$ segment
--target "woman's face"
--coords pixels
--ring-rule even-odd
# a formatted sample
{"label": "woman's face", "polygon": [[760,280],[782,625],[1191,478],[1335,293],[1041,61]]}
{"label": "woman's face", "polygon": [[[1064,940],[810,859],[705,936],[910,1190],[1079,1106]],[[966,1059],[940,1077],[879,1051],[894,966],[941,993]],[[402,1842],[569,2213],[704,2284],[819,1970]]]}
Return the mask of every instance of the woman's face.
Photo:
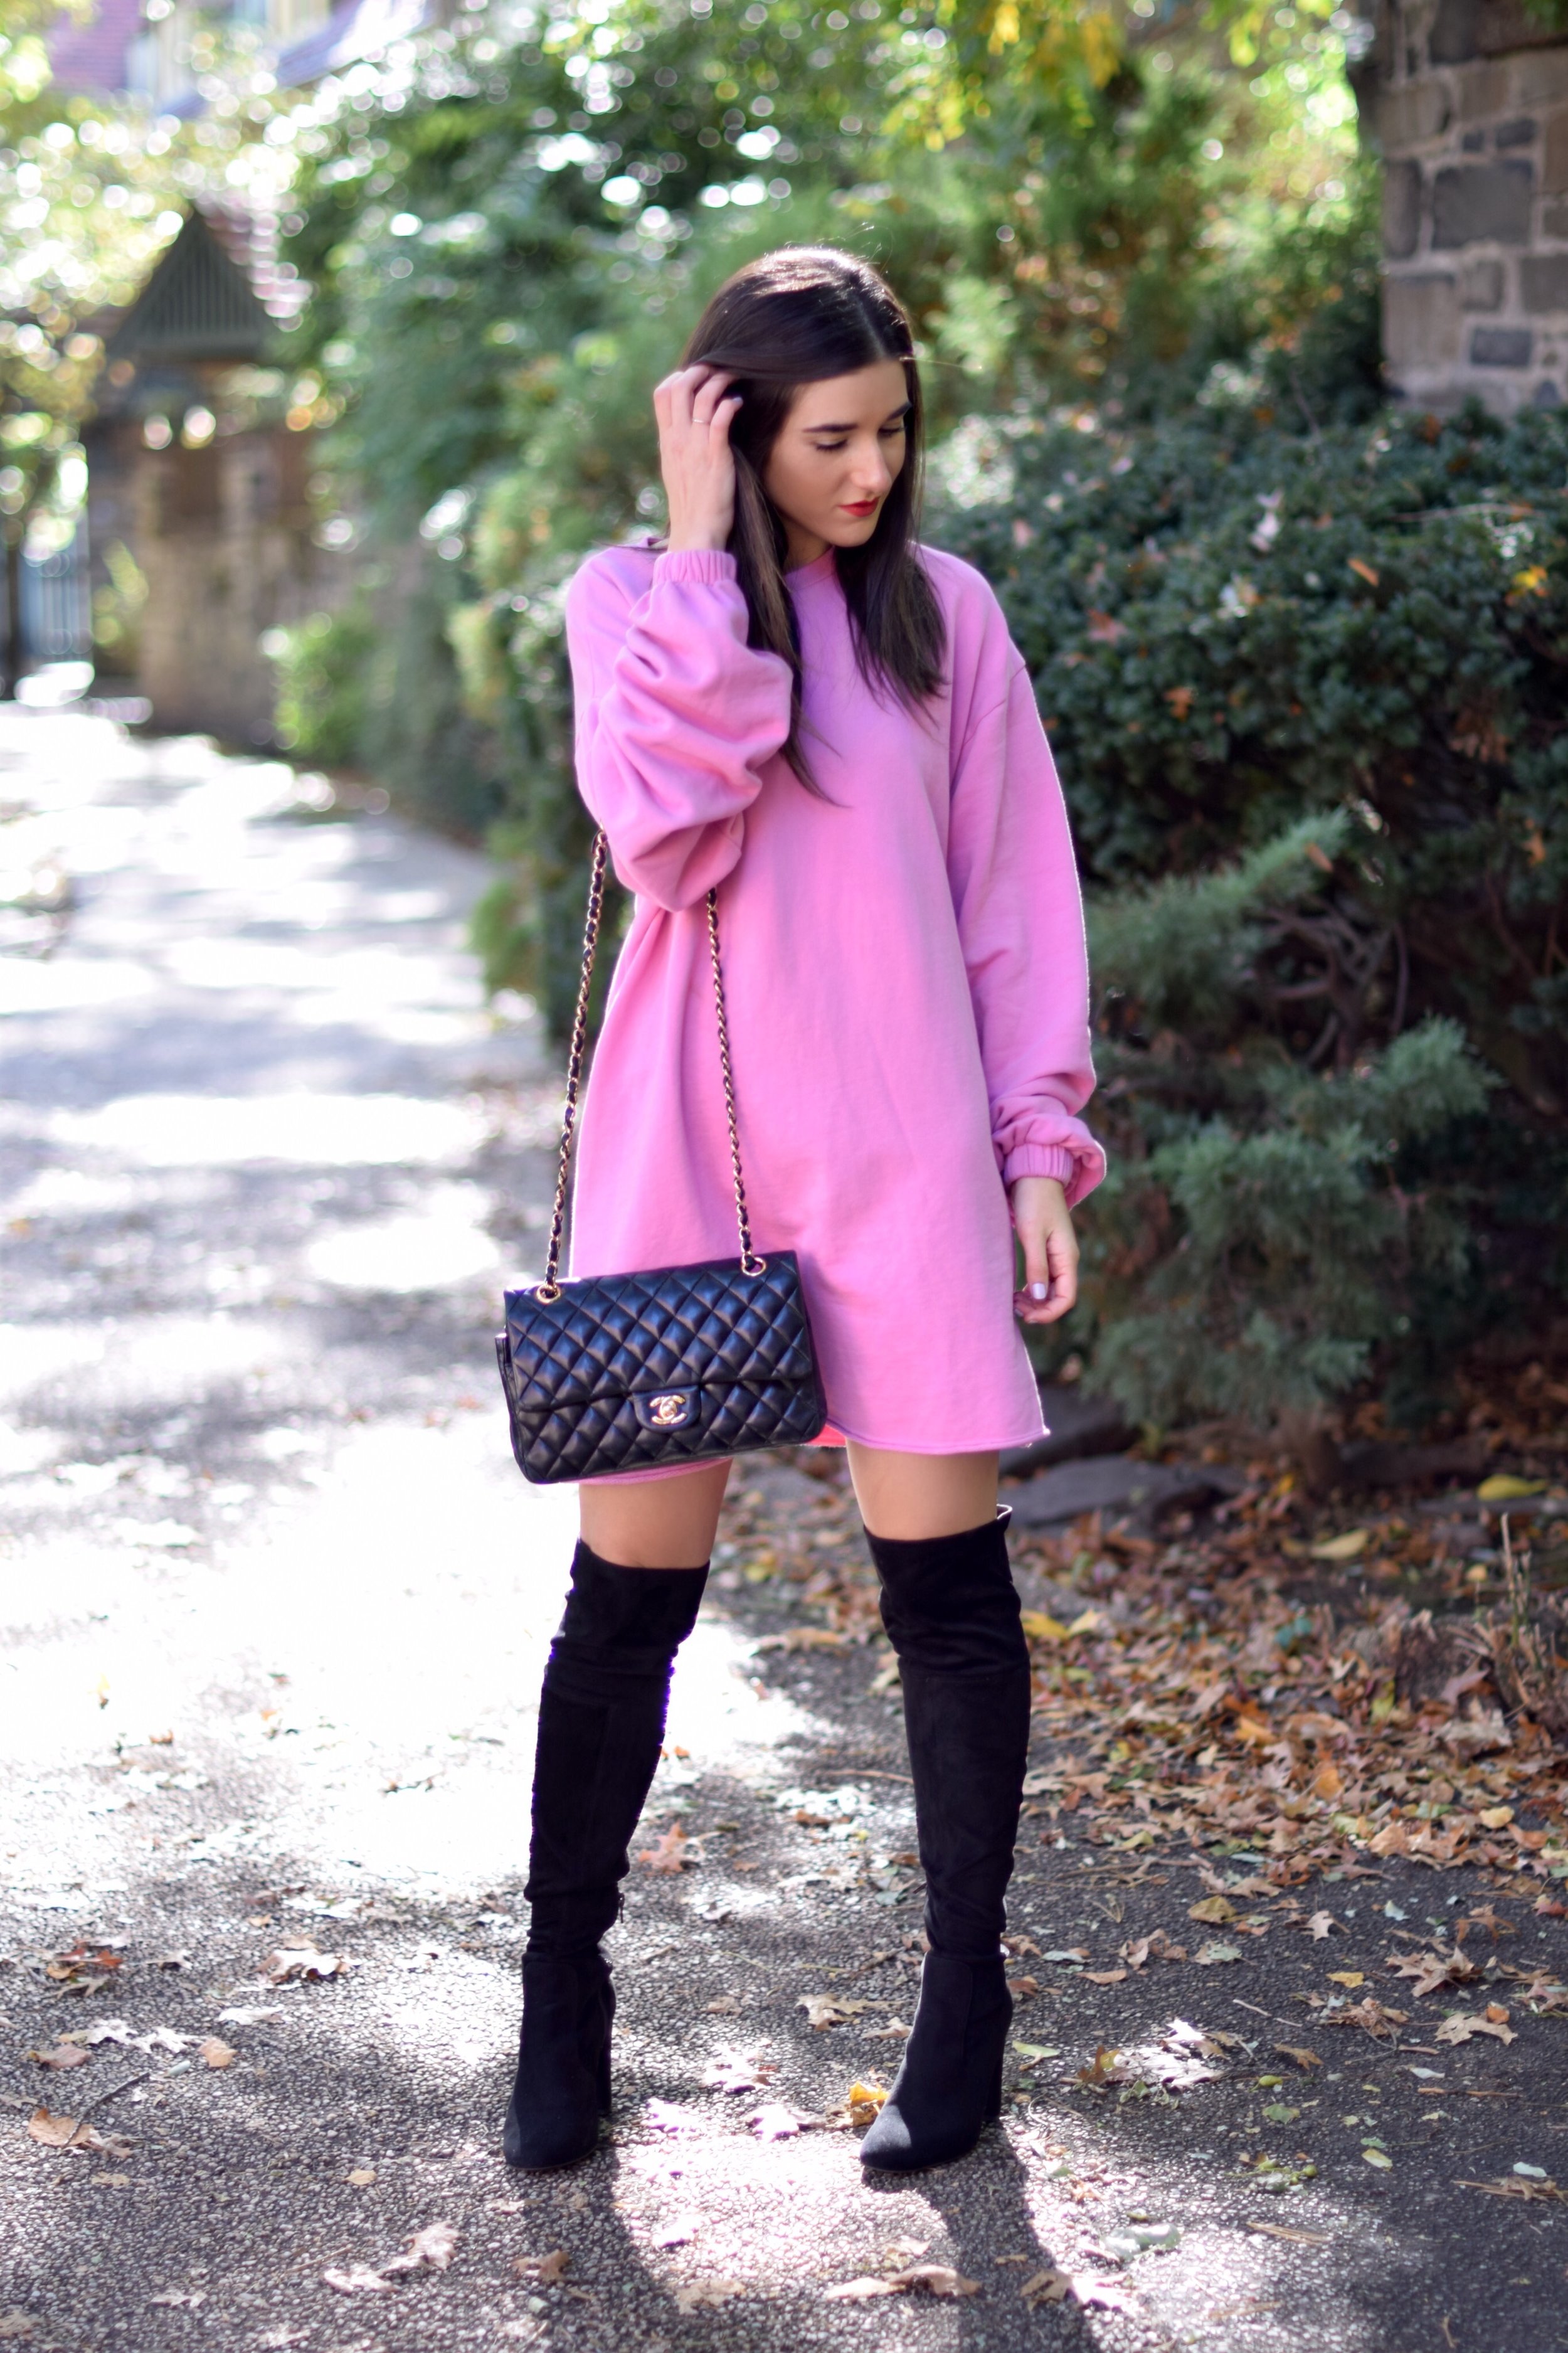
{"label": "woman's face", "polygon": [[862,545],[874,533],[883,503],[905,460],[908,400],[903,364],[886,359],[846,375],[800,386],[770,455],[763,478],[766,492],[788,527],[792,561],[809,561],[825,548]]}

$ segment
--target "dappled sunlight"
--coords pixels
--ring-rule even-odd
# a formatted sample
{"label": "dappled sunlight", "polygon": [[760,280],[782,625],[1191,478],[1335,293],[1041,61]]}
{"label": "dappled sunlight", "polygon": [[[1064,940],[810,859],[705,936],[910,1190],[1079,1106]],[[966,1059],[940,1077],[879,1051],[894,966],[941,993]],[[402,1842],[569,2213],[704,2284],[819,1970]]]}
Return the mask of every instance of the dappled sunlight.
{"label": "dappled sunlight", "polygon": [[439,1289],[495,1276],[501,1264],[500,1251],[485,1227],[491,1205],[489,1195],[471,1183],[433,1187],[423,1195],[418,1210],[326,1230],[307,1247],[304,1263],[317,1279],[352,1291],[408,1293]]}
{"label": "dappled sunlight", "polygon": [[452,1164],[469,1158],[484,1137],[482,1113],[461,1103],[389,1094],[330,1094],[301,1092],[280,1095],[236,1096],[156,1094],[121,1096],[95,1112],[55,1113],[49,1129],[60,1145],[80,1152],[105,1151],[132,1165],[152,1167],[240,1166],[271,1162],[321,1166]]}

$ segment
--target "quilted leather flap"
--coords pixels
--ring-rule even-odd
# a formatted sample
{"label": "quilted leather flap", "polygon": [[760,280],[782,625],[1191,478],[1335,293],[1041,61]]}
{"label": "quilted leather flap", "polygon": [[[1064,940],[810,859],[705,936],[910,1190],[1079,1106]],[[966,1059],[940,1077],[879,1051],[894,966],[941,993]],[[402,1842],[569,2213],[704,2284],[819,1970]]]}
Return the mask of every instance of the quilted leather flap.
{"label": "quilted leather flap", "polygon": [[737,1260],[570,1281],[554,1302],[542,1302],[531,1290],[507,1293],[506,1312],[519,1409],[524,1413],[592,1402],[599,1398],[752,1381],[809,1380],[815,1367],[794,1253],[773,1252],[759,1275],[743,1272]]}

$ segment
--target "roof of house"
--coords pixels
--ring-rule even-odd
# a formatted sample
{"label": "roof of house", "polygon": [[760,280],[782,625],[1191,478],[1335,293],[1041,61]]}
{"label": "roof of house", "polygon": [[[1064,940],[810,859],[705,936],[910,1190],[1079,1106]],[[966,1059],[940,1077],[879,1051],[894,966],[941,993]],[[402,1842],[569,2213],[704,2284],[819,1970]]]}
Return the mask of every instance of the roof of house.
{"label": "roof of house", "polygon": [[142,0],[99,0],[86,17],[62,12],[46,37],[53,83],[66,92],[114,92],[126,89],[128,47],[140,31]]}
{"label": "roof of house", "polygon": [[158,260],[142,289],[110,332],[105,343],[108,359],[258,361],[265,353],[275,331],[275,321],[260,299],[248,246],[255,226],[215,207],[193,206],[177,236]]}

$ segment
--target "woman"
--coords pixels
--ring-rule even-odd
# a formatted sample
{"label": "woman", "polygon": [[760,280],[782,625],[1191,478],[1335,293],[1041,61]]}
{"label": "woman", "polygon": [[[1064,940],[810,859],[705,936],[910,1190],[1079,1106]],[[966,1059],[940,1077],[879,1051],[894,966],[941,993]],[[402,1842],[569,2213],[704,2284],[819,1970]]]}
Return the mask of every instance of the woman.
{"label": "woman", "polygon": [[[1092,1090],[1082,915],[1064,807],[1026,674],[990,588],[970,566],[915,543],[921,401],[908,319],[872,268],[833,248],[783,248],[743,269],[717,293],[655,401],[669,519],[665,544],[605,548],[582,565],[566,597],[580,788],[637,904],[616,973],[582,1124],[572,1272],[615,1272],[733,1255],[734,1226],[703,902],[718,887],[743,1161],[757,1248],[796,1251],[829,1407],[825,1442],[845,1444],[901,1676],[931,1947],[903,2066],[860,2151],[867,2166],[902,2171],[961,2156],[996,2113],[1010,2006],[1000,1945],[1028,1736],[1031,1679],[997,1497],[997,1451],[1041,1433],[1038,1397],[1017,1323],[1049,1324],[1074,1303],[1077,1254],[1069,1210],[1103,1176],[1103,1155],[1076,1115]],[[729,1461],[584,1482],[571,1591],[544,1678],[535,1768],[521,2052],[504,2139],[510,2163],[543,2168],[586,2156],[609,2104],[610,1975],[598,1939],[617,1915],[628,1844],[658,1759],[673,1655],[696,1620]],[[1016,1233],[1026,1282],[1014,1293]]]}

